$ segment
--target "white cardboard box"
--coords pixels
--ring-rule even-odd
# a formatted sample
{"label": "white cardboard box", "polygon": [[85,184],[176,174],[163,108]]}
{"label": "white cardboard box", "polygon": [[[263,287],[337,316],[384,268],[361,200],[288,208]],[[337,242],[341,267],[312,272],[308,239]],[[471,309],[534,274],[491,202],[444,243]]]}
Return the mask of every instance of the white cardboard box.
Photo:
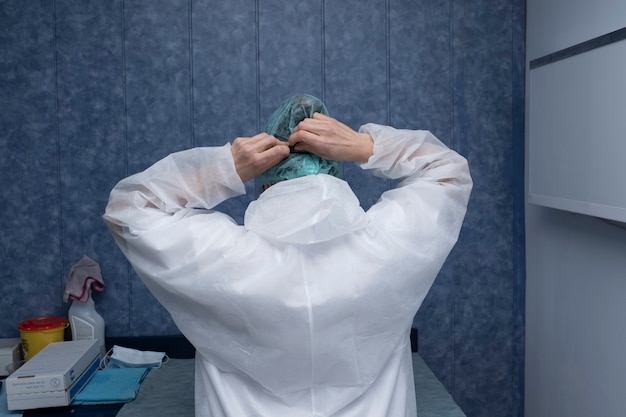
{"label": "white cardboard box", "polygon": [[50,343],[5,380],[8,406],[8,410],[22,410],[38,408],[64,406],[69,405],[76,395],[87,383],[98,369],[100,361],[100,352],[96,339]]}
{"label": "white cardboard box", "polygon": [[22,360],[21,345],[21,338],[2,338],[0,341],[0,376],[9,376],[9,372],[6,367],[18,362]]}

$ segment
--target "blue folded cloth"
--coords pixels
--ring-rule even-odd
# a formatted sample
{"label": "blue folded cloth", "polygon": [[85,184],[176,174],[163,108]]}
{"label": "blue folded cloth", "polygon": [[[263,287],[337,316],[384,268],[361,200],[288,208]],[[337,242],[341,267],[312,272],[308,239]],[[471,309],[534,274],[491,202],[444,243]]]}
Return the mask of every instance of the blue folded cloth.
{"label": "blue folded cloth", "polygon": [[98,370],[93,377],[88,383],[77,395],[71,405],[86,405],[103,404],[124,403],[129,402],[135,399],[141,385],[150,368],[107,368],[102,370]]}

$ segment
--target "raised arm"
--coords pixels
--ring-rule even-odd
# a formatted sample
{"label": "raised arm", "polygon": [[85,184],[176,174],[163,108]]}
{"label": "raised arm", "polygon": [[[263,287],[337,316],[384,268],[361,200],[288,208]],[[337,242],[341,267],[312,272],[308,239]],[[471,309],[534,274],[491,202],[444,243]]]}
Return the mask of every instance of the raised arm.
{"label": "raised arm", "polygon": [[370,134],[374,141],[373,153],[367,163],[360,164],[361,168],[368,170],[375,176],[396,180],[400,180],[396,188],[386,191],[375,205],[368,210],[368,216],[383,230],[388,230],[400,236],[404,236],[407,245],[412,244],[434,250],[438,246],[441,253],[447,253],[457,238],[465,215],[472,187],[472,182],[467,160],[462,156],[438,140],[431,132],[423,130],[405,130],[374,124],[368,124],[361,127],[360,132]]}

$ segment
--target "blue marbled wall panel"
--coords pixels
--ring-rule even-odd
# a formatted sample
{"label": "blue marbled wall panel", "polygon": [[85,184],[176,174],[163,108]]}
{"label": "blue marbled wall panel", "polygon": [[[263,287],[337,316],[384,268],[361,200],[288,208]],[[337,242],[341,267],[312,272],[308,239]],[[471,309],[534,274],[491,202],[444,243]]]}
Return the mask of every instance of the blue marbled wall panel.
{"label": "blue marbled wall panel", "polygon": [[257,79],[257,35],[256,8],[254,2],[242,0],[223,2],[203,0],[193,2],[193,54],[194,120],[196,144],[200,146],[219,146],[231,141],[233,137],[246,136],[261,129],[259,125]]}
{"label": "blue marbled wall panel", "polygon": [[[124,138],[124,100],[122,30],[122,12],[121,1],[102,2],[97,0],[74,2],[69,0],[55,2],[59,142],[60,146],[60,162],[63,254],[63,277],[67,276],[72,265],[86,255],[101,264],[106,291],[94,294],[94,300],[99,304],[106,304],[107,308],[101,310],[105,321],[113,332],[130,332],[130,319],[128,297],[128,280],[116,279],[127,275],[127,268],[123,258],[117,252],[102,219],[93,213],[103,213],[111,187],[126,174]],[[104,254],[115,254],[113,263],[111,257],[101,258]]]}
{"label": "blue marbled wall panel", "polygon": [[452,129],[451,109],[453,104],[451,92],[452,63],[451,56],[451,38],[450,25],[451,13],[449,1],[409,0],[391,0],[390,15],[390,95],[391,99],[390,124],[407,128],[422,129],[426,126],[439,138],[448,145],[454,147]]}
{"label": "blue marbled wall panel", "polygon": [[[409,0],[399,0],[391,2],[390,13],[390,55],[391,125],[417,129],[426,127],[451,147],[455,145],[452,129],[452,90],[451,79],[452,75],[451,34],[450,29],[451,13],[449,1]],[[454,329],[453,325],[454,299],[454,273],[447,262],[443,267],[415,321],[420,330],[419,340],[421,353],[437,371],[437,375],[450,391],[453,386],[454,364]]]}
{"label": "blue marbled wall panel", "polygon": [[510,175],[513,179],[513,224],[512,231],[514,238],[511,257],[513,265],[513,285],[514,299],[512,308],[513,312],[513,329],[512,333],[513,345],[511,374],[511,386],[516,387],[512,394],[512,405],[511,416],[522,417],[526,414],[524,409],[525,365],[525,339],[526,289],[525,226],[525,185],[524,181],[525,163],[523,156],[525,152],[525,81],[526,61],[525,57],[526,21],[526,11],[525,2],[519,1],[512,3],[512,87],[512,162],[509,170],[505,175]]}
{"label": "blue marbled wall panel", "polygon": [[343,122],[356,129],[365,121],[388,124],[388,79],[388,20],[386,3],[374,0],[347,0],[340,2],[326,2],[324,8],[324,85],[327,97],[325,101],[327,105],[334,113],[341,114]]}
{"label": "blue marbled wall panel", "polygon": [[142,170],[157,160],[172,152],[192,147],[191,83],[190,30],[189,1],[185,0],[153,0],[151,1],[125,1],[124,20],[125,64],[127,140],[130,174]]}
{"label": "blue marbled wall panel", "polygon": [[[0,121],[1,253],[3,303],[0,307],[0,337],[17,336],[16,322],[35,315],[64,314],[66,307],[60,299],[70,266],[85,253],[100,262],[108,289],[95,297],[110,336],[178,334],[173,322],[131,270],[100,220],[109,191],[120,178],[138,171],[171,152],[195,146],[223,145],[238,136],[250,136],[261,130],[274,108],[293,93],[308,92],[324,99],[332,114],[354,128],[365,122],[387,123],[400,128],[427,128],[468,158],[476,185],[461,237],[414,321],[420,329],[420,352],[469,416],[523,416],[523,108],[524,0],[479,0],[471,3],[458,0],[315,1],[311,2],[183,0],[39,1],[3,0],[0,4]],[[366,209],[393,183],[368,176],[352,165],[346,166],[346,175]],[[219,207],[239,222],[257,187],[252,180],[247,186],[249,193]]]}
{"label": "blue marbled wall panel", "polygon": [[[170,153],[193,146],[192,129],[191,84],[191,54],[190,6],[188,0],[156,0],[152,1],[126,1],[124,13],[126,92],[127,112],[127,140],[129,173],[138,172]],[[176,333],[177,329],[170,317],[138,278],[132,278],[131,283],[131,311],[134,333],[139,335],[168,334]]]}
{"label": "blue marbled wall panel", "polygon": [[324,99],[323,83],[322,0],[300,2],[288,2],[272,0],[258,0],[258,47],[260,119],[263,126],[276,108],[289,96],[299,93],[309,93]]}
{"label": "blue marbled wall panel", "polygon": [[54,32],[54,17],[52,4],[48,1],[4,2],[0,10],[0,259],[2,303],[0,309],[0,335],[17,336],[16,326],[20,321],[33,317],[62,314],[62,284],[60,224],[61,220],[58,145],[56,115]]}
{"label": "blue marbled wall panel", "polygon": [[[517,304],[522,288],[518,288],[515,258],[519,249],[516,243],[523,235],[515,226],[515,216],[522,208],[515,205],[515,194],[523,191],[514,187],[515,181],[511,168],[515,160],[523,156],[513,153],[518,148],[515,143],[513,116],[513,79],[514,73],[513,44],[512,3],[506,0],[486,1],[453,4],[452,20],[454,73],[454,136],[458,138],[458,148],[467,155],[473,171],[474,189],[462,237],[451,264],[454,274],[455,307],[454,314],[454,395],[461,406],[480,416],[505,415],[517,415],[522,404],[514,393],[503,390],[502,386],[515,386],[516,376],[511,370],[517,365],[513,346],[524,342],[513,337]],[[486,394],[493,401],[486,407],[482,396]],[[509,363],[509,370],[496,364]],[[473,339],[478,343],[467,343]]]}

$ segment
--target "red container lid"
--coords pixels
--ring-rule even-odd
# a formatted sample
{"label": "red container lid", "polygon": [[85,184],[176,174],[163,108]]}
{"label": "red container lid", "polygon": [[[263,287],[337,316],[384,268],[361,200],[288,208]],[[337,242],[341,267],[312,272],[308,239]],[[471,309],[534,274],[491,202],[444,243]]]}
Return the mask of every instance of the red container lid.
{"label": "red container lid", "polygon": [[48,330],[66,326],[67,322],[64,318],[58,317],[42,317],[38,318],[35,318],[23,321],[18,324],[18,329],[22,331],[37,331]]}

